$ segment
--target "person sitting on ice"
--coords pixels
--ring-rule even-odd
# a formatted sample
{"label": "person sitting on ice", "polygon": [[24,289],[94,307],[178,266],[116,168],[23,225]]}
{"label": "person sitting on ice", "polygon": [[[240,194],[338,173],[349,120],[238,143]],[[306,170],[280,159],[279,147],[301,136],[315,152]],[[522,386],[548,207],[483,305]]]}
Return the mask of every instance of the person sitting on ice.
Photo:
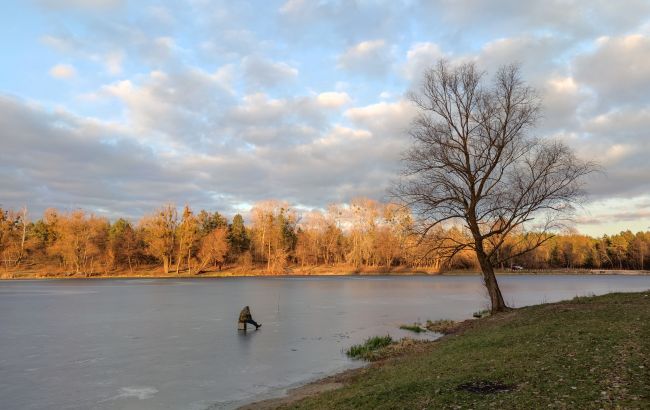
{"label": "person sitting on ice", "polygon": [[261,328],[261,324],[259,324],[252,319],[252,317],[249,306],[245,306],[240,313],[239,318],[239,323],[248,323],[253,325],[256,327],[256,331],[260,326]]}

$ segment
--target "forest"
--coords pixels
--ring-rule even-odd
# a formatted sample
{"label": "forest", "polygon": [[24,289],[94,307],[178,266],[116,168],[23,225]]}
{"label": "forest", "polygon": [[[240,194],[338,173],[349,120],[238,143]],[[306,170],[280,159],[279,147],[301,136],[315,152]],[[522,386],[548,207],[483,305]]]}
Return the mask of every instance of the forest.
{"label": "forest", "polygon": [[[449,253],[443,243],[434,240],[436,236],[461,240],[467,233],[459,226],[446,226],[442,232],[430,232],[425,238],[413,234],[413,216],[408,210],[397,205],[359,197],[348,204],[332,204],[325,210],[302,211],[284,202],[271,200],[258,203],[251,209],[246,222],[240,213],[229,219],[220,213],[203,210],[196,212],[187,205],[180,211],[172,204],[164,205],[135,222],[121,218],[113,221],[79,209],[65,212],[50,208],[46,210],[40,219],[30,220],[27,209],[16,210],[0,209],[0,261],[5,272],[37,271],[47,275],[87,276],[135,273],[147,269],[154,269],[162,275],[198,275],[205,272],[236,269],[264,274],[282,274],[308,271],[311,266],[339,272],[387,272],[392,270],[436,272],[461,269],[478,270],[475,253],[468,249]],[[517,243],[536,232],[516,232],[508,237],[499,251],[501,259],[511,253],[509,262],[497,267],[506,270],[518,265],[527,269],[589,269],[644,270],[650,263],[650,231],[634,233],[628,230],[615,235],[605,235],[596,238],[566,231],[545,238],[540,247],[521,255],[517,255]]]}

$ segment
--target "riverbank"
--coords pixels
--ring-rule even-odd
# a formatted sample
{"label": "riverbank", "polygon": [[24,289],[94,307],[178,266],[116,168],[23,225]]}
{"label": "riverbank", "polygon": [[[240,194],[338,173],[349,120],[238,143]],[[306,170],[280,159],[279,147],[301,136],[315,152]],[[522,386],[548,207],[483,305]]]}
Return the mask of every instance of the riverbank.
{"label": "riverbank", "polygon": [[[378,267],[365,267],[356,269],[343,265],[334,266],[296,266],[288,267],[283,273],[268,273],[265,267],[257,267],[246,268],[237,266],[216,270],[205,271],[199,274],[189,274],[187,270],[181,270],[177,275],[174,271],[166,274],[157,266],[150,266],[134,270],[119,270],[104,272],[95,272],[91,274],[42,269],[22,269],[0,270],[0,280],[51,279],[81,279],[90,278],[136,279],[151,278],[161,279],[168,278],[202,278],[245,277],[287,276],[373,276],[377,275],[398,276],[432,275],[455,276],[473,276],[480,275],[480,271],[468,270],[461,270],[443,271],[397,267],[390,270]],[[559,269],[521,270],[517,271],[505,270],[497,270],[496,275],[650,275],[650,271],[646,270]]]}
{"label": "riverbank", "polygon": [[248,409],[285,407],[302,409],[385,408],[508,408],[650,408],[650,290],[639,293],[618,293],[595,297],[582,297],[563,302],[526,307],[483,319],[464,322],[458,332],[398,357],[374,363],[367,367],[339,374],[291,391],[286,397],[256,403],[243,407]]}

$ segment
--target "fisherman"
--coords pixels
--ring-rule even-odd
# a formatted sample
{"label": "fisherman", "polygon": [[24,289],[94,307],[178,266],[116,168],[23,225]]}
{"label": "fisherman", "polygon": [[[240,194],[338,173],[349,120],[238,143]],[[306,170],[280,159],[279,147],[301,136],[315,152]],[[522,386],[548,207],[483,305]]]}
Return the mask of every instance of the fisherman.
{"label": "fisherman", "polygon": [[240,313],[239,318],[239,323],[248,323],[253,325],[256,327],[256,331],[260,326],[261,328],[261,324],[259,324],[252,319],[252,317],[249,306],[245,306]]}

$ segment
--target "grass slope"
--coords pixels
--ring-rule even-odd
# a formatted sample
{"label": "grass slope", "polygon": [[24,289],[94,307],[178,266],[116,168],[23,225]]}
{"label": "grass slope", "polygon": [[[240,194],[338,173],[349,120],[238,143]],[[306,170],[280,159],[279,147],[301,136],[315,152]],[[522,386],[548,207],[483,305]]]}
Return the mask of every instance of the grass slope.
{"label": "grass slope", "polygon": [[[523,308],[472,322],[461,334],[449,336],[419,351],[356,372],[344,387],[290,404],[290,408],[319,409],[340,409],[353,408],[382,409],[493,408],[506,409],[551,408],[650,408],[650,292],[630,294],[615,294]],[[462,385],[481,386],[486,382],[497,382],[511,390],[487,394],[473,393],[458,388]]]}

